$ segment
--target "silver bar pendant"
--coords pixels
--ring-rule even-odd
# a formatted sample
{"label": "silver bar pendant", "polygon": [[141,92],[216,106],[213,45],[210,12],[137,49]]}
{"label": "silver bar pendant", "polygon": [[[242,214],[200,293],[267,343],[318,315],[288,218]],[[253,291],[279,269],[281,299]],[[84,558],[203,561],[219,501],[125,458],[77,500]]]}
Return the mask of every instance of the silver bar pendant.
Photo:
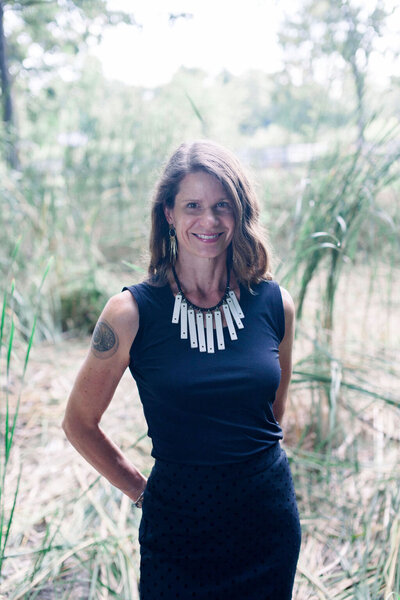
{"label": "silver bar pendant", "polygon": [[222,306],[224,313],[225,318],[228,328],[231,340],[237,340],[237,336],[234,324],[233,323],[231,315],[227,304],[224,302]]}
{"label": "silver bar pendant", "polygon": [[189,308],[187,312],[188,312],[188,318],[189,328],[190,340],[191,348],[196,348],[198,347],[196,330],[196,324],[195,320],[194,309],[193,308]]}
{"label": "silver bar pendant", "polygon": [[207,352],[210,353],[214,353],[214,344],[213,323],[212,314],[211,312],[207,312],[205,316],[206,320],[206,328],[207,348]]}
{"label": "silver bar pendant", "polygon": [[180,338],[183,339],[187,339],[188,337],[188,322],[187,315],[188,311],[187,308],[187,304],[184,300],[181,304],[181,319],[180,323],[181,327]]}
{"label": "silver bar pendant", "polygon": [[229,295],[232,300],[233,304],[234,304],[239,317],[242,319],[244,318],[244,314],[241,308],[238,300],[233,290],[229,290]]}
{"label": "silver bar pendant", "polygon": [[177,323],[179,322],[179,318],[180,310],[182,299],[182,294],[178,293],[175,298],[175,300],[172,318],[172,323]]}
{"label": "silver bar pendant", "polygon": [[218,309],[214,311],[215,326],[216,328],[217,345],[219,350],[224,350],[225,348],[224,337],[223,331],[221,313]]}
{"label": "silver bar pendant", "polygon": [[238,328],[239,329],[245,328],[242,322],[236,309],[235,305],[230,297],[226,299],[231,313]]}
{"label": "silver bar pendant", "polygon": [[199,344],[199,348],[200,352],[205,352],[206,350],[205,332],[203,315],[202,311],[197,311],[196,315],[197,327],[197,331]]}

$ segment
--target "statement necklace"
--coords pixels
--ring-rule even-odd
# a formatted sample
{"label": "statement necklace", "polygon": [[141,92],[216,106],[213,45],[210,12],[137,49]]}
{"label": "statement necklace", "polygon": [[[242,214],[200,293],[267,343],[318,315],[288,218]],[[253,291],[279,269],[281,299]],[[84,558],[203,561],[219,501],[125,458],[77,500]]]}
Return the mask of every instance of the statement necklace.
{"label": "statement necklace", "polygon": [[242,321],[244,315],[234,291],[230,289],[230,278],[229,269],[227,269],[228,273],[225,292],[219,303],[212,307],[206,308],[197,306],[189,301],[182,290],[182,288],[174,267],[172,266],[173,273],[178,290],[178,293],[175,297],[172,319],[172,323],[178,324],[180,320],[180,339],[188,339],[189,334],[191,348],[198,348],[200,352],[214,353],[214,324],[216,335],[217,347],[220,351],[225,349],[224,333],[222,323],[221,306],[224,315],[231,340],[238,340],[235,325],[239,330],[244,328]]}

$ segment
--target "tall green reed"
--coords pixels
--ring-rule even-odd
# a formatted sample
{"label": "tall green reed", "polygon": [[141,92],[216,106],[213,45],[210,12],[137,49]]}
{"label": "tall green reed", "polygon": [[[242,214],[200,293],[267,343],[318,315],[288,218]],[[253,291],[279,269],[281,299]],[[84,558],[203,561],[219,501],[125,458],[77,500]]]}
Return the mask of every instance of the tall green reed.
{"label": "tall green reed", "polygon": [[[4,384],[0,388],[0,422],[2,429],[0,433],[2,443],[0,453],[0,580],[2,574],[6,548],[9,538],[18,496],[22,471],[21,467],[14,489],[9,488],[7,473],[16,430],[21,398],[22,388],[27,369],[37,323],[39,304],[41,291],[51,266],[52,258],[47,265],[39,286],[37,290],[36,305],[29,335],[25,342],[25,350],[21,373],[19,377],[19,392],[13,396],[16,401],[13,406],[10,400],[10,391],[13,386],[12,379],[16,377],[11,368],[16,343],[15,310],[14,302],[16,289],[15,279],[12,279],[7,290],[8,278],[5,279],[0,325],[0,374],[5,370]],[[21,240],[18,240],[12,253],[9,274],[12,273],[13,265],[18,255]]]}
{"label": "tall green reed", "polygon": [[[339,282],[345,266],[362,261],[376,264],[376,258],[384,258],[385,251],[396,252],[400,250],[399,226],[394,223],[391,204],[384,195],[400,178],[399,158],[400,150],[397,144],[392,144],[398,130],[383,134],[365,149],[337,149],[321,159],[311,163],[303,193],[298,203],[293,221],[292,250],[288,268],[282,275],[282,281],[295,281],[298,288],[298,317],[302,316],[305,299],[311,283],[316,279],[321,280],[324,291],[321,325],[327,331],[333,330],[335,299]],[[385,239],[385,248],[381,243]]]}
{"label": "tall green reed", "polygon": [[[300,324],[301,335],[313,349],[295,368],[294,380],[309,388],[315,413],[309,428],[314,427],[316,449],[324,448],[328,459],[334,441],[339,444],[342,427],[339,410],[340,399],[346,386],[353,385],[348,379],[350,372],[343,363],[340,349],[333,346],[336,310],[340,302],[336,301],[338,290],[345,274],[361,265],[369,268],[371,273],[368,293],[372,295],[376,272],[380,265],[393,265],[393,256],[400,252],[399,224],[396,220],[396,204],[391,201],[393,192],[400,179],[400,148],[394,141],[398,132],[398,127],[383,133],[364,148],[337,148],[321,158],[310,163],[304,185],[291,220],[291,246],[286,263],[279,274],[281,281],[294,291],[297,301],[297,314]],[[376,390],[371,391],[368,384],[355,385],[361,394],[380,395]],[[314,313],[307,301],[313,288],[315,296]],[[358,311],[359,295],[354,287],[353,310]],[[392,283],[384,293],[392,294]],[[389,405],[393,400],[386,395],[385,400]],[[311,324],[314,331],[304,331]],[[304,324],[301,319],[307,306]],[[368,285],[364,281],[363,292]]]}

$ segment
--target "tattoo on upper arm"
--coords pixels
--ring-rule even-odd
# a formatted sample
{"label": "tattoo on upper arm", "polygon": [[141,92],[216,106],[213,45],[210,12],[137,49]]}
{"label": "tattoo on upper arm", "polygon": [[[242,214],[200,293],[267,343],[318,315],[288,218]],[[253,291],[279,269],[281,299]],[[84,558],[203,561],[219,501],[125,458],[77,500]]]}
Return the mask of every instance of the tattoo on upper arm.
{"label": "tattoo on upper arm", "polygon": [[113,329],[107,321],[103,320],[97,323],[93,333],[91,351],[98,359],[106,359],[114,355],[118,348],[119,344],[118,335]]}

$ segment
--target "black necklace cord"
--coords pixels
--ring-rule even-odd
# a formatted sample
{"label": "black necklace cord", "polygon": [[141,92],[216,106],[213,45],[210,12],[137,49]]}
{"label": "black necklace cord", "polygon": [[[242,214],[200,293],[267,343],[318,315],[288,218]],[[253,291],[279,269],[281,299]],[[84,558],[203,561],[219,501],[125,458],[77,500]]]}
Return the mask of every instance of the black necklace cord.
{"label": "black necklace cord", "polygon": [[203,312],[210,312],[220,308],[226,299],[229,293],[230,289],[230,270],[227,264],[227,279],[226,288],[223,296],[217,305],[207,308],[198,306],[192,303],[185,295],[183,291],[175,269],[173,264],[171,266],[175,281],[179,292],[182,296],[182,300],[186,301],[187,304],[194,309]]}

